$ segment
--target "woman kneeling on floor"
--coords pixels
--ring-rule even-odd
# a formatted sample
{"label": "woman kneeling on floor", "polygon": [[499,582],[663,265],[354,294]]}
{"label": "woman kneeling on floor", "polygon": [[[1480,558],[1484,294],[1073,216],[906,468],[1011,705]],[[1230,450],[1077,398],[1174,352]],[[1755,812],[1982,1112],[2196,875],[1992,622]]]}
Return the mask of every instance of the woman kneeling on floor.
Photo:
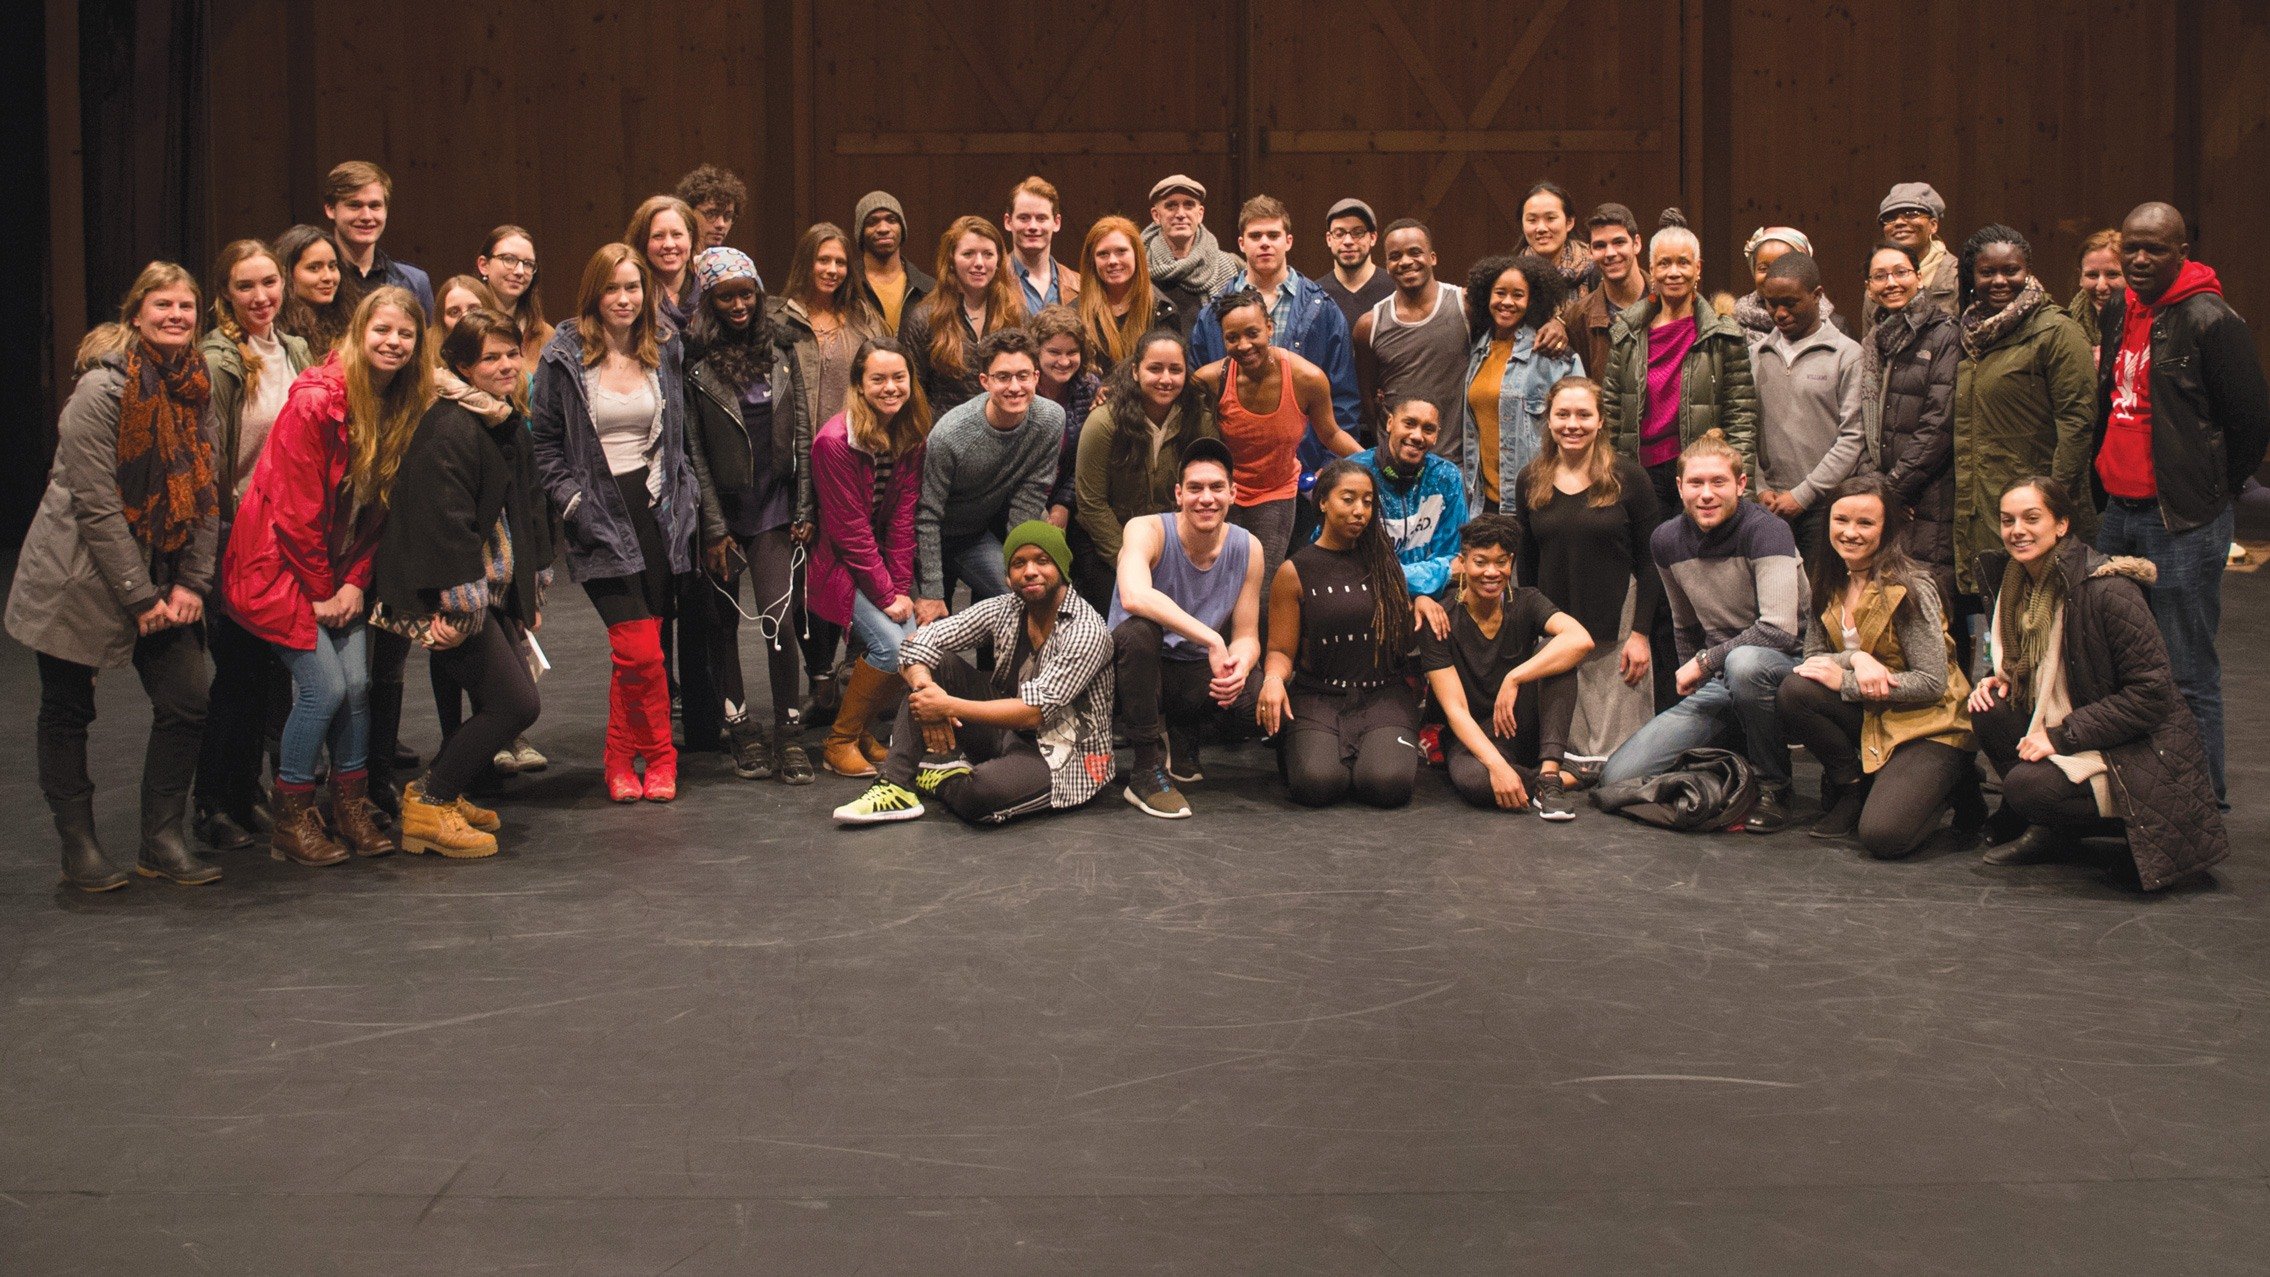
{"label": "woman kneeling on floor", "polygon": [[1277,570],[1270,599],[1266,676],[1256,705],[1259,726],[1279,739],[1283,771],[1293,800],[1305,806],[1325,807],[1350,796],[1375,807],[1400,807],[1412,797],[1418,766],[1418,706],[1409,680],[1415,639],[1413,609],[1400,563],[1375,514],[1376,487],[1371,470],[1342,458],[1320,470],[1314,490],[1323,523],[1316,542],[1297,549]]}
{"label": "woman kneeling on floor", "polygon": [[1880,474],[1844,480],[1831,495],[1827,537],[1834,554],[1823,556],[1812,575],[1811,596],[1820,609],[1805,629],[1805,660],[1784,678],[1776,708],[1789,739],[1802,744],[1823,766],[1822,814],[1810,832],[1821,839],[1857,836],[1871,857],[1904,858],[1932,835],[1952,799],[1959,828],[1976,829],[1986,816],[1973,761],[1973,742],[1964,702],[1970,686],[1952,660],[1952,643],[1933,576],[1905,552],[1906,509]]}
{"label": "woman kneeling on floor", "polygon": [[2025,832],[1985,853],[1990,865],[2028,864],[2060,858],[2069,839],[2094,835],[2125,836],[2140,887],[2150,891],[2211,866],[2228,855],[2227,836],[2208,773],[2201,733],[2172,679],[2169,658],[2141,587],[2155,576],[2148,560],[2102,555],[2070,535],[2073,500],[2058,481],[2034,476],[2011,485],[2000,499],[2001,541],[2007,553],[1979,556],[1976,577],[1993,602],[1991,637],[1994,674],[1982,680],[1968,703],[1981,747],[2003,777],[2003,805],[1996,819],[1997,833]]}
{"label": "woman kneeling on floor", "polygon": [[441,396],[423,418],[398,471],[394,511],[375,557],[376,624],[428,648],[433,665],[472,696],[476,712],[447,735],[424,778],[406,787],[400,839],[405,850],[471,859],[495,854],[499,816],[464,797],[491,759],[531,726],[539,713],[539,697],[523,648],[523,634],[541,626],[541,602],[552,556],[549,515],[536,477],[526,415],[517,328],[501,313],[477,309],[461,318],[442,343],[441,357],[451,376],[442,380]]}

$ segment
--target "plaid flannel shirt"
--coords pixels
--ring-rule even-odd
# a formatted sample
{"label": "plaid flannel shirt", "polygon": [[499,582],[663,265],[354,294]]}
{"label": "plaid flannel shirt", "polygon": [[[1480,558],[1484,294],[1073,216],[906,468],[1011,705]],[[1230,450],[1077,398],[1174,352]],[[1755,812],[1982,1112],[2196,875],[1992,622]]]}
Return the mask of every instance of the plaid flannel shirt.
{"label": "plaid flannel shirt", "polygon": [[1114,686],[1112,638],[1100,615],[1068,587],[1062,592],[1057,621],[1047,641],[1036,652],[1037,673],[1020,685],[1010,664],[1026,614],[1023,601],[1014,593],[993,597],[918,630],[902,643],[900,663],[936,666],[946,653],[967,653],[989,640],[998,660],[991,679],[996,693],[1042,710],[1042,721],[1034,736],[1051,772],[1050,806],[1057,809],[1079,806],[1097,794],[1115,776],[1111,728]]}

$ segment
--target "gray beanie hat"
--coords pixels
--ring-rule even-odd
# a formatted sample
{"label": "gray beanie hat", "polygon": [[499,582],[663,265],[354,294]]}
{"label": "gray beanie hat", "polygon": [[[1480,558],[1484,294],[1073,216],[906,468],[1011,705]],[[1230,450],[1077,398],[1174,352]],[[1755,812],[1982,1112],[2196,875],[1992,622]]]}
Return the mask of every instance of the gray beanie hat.
{"label": "gray beanie hat", "polygon": [[856,204],[852,227],[852,231],[855,236],[864,231],[868,217],[878,210],[886,210],[895,215],[903,229],[907,223],[905,213],[899,200],[889,192],[877,189],[866,193]]}

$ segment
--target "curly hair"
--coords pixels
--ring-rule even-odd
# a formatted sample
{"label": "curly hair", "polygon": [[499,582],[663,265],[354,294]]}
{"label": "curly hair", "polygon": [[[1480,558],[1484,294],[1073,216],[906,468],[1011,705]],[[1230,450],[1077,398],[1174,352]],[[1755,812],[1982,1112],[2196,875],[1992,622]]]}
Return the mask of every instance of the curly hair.
{"label": "curly hair", "polygon": [[1485,257],[1469,270],[1464,296],[1468,331],[1472,334],[1494,333],[1495,322],[1489,308],[1490,295],[1498,279],[1509,270],[1518,271],[1527,283],[1528,301],[1520,326],[1534,331],[1554,316],[1569,292],[1569,285],[1558,269],[1534,253],[1524,253],[1518,256],[1502,254]]}
{"label": "curly hair", "polygon": [[2029,241],[2016,229],[1997,223],[1983,227],[1966,240],[1959,252],[1959,276],[1958,315],[1968,311],[1975,298],[1975,266],[1978,258],[1987,248],[2005,244],[2015,246],[2030,268],[2031,248]]}

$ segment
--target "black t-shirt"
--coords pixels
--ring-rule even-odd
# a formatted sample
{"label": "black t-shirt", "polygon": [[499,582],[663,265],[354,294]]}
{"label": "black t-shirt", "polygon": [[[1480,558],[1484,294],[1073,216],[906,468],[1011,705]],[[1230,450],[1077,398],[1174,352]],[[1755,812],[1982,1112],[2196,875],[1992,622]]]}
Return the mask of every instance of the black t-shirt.
{"label": "black t-shirt", "polygon": [[1394,280],[1386,269],[1377,269],[1361,289],[1352,292],[1341,284],[1336,271],[1326,270],[1318,281],[1326,294],[1341,310],[1352,333],[1358,318],[1395,292]]}
{"label": "black t-shirt", "polygon": [[1546,635],[1546,624],[1559,609],[1539,590],[1529,587],[1517,587],[1505,598],[1500,626],[1494,638],[1485,636],[1462,601],[1453,599],[1446,607],[1451,621],[1449,638],[1437,639],[1431,627],[1422,626],[1419,633],[1421,670],[1427,672],[1456,668],[1471,712],[1484,723],[1507,674],[1530,657]]}

